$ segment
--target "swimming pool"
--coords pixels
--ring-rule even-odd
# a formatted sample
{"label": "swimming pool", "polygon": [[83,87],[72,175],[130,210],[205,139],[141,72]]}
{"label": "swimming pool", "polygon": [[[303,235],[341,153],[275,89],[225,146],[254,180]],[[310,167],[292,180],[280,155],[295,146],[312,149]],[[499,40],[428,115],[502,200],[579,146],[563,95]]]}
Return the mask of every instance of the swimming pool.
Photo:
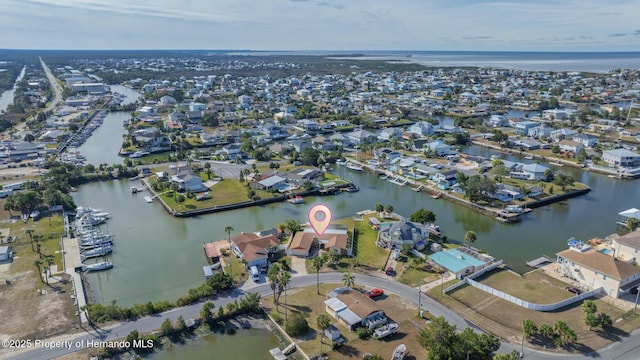
{"label": "swimming pool", "polygon": [[604,249],[600,249],[599,252],[600,252],[607,255],[611,255],[611,250],[607,248],[602,248]]}

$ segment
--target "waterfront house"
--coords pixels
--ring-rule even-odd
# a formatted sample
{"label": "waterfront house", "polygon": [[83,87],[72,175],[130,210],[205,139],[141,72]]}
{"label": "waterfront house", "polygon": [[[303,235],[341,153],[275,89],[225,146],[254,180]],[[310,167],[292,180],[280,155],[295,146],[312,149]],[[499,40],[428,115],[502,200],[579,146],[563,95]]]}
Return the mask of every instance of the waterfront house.
{"label": "waterfront house", "polygon": [[400,139],[402,136],[402,132],[400,128],[394,127],[390,127],[383,129],[379,132],[378,137],[379,140],[384,141],[388,141]]}
{"label": "waterfront house", "polygon": [[440,141],[432,141],[425,145],[427,147],[432,151],[436,153],[438,157],[439,156],[444,156],[450,154],[451,152],[450,146]]}
{"label": "waterfront house", "polygon": [[538,138],[549,137],[553,128],[549,127],[545,125],[539,125],[541,126],[534,127],[529,129],[527,135],[530,137],[534,138]]}
{"label": "waterfront house", "polygon": [[541,147],[541,143],[537,141],[528,139],[521,139],[513,141],[514,148],[515,147],[519,147],[527,151],[539,149]]}
{"label": "waterfront house", "polygon": [[518,135],[528,135],[529,130],[535,128],[539,126],[539,123],[532,121],[519,121],[514,124],[513,129],[514,127],[514,133]]}
{"label": "waterfront house", "polygon": [[325,311],[334,318],[342,325],[351,331],[353,331],[359,327],[366,327],[372,329],[387,322],[383,309],[379,307],[377,302],[367,297],[361,293],[348,287],[344,287],[333,290],[329,295],[330,298],[324,301],[325,307]]}
{"label": "waterfront house", "polygon": [[317,169],[301,168],[297,168],[290,171],[285,174],[286,181],[290,183],[294,183],[299,185],[308,180],[315,184],[316,182],[324,179],[324,172]]}
{"label": "waterfront house", "polygon": [[371,142],[376,138],[375,134],[372,133],[368,131],[360,129],[352,131],[346,134],[345,135],[350,143],[357,145],[370,143]]}
{"label": "waterfront house", "polygon": [[562,128],[557,130],[551,131],[550,136],[554,141],[559,141],[565,139],[570,139],[577,134],[577,132],[573,130],[566,128]]}
{"label": "waterfront house", "polygon": [[605,150],[602,154],[602,160],[608,164],[612,166],[632,167],[640,165],[640,155],[632,151],[620,148],[622,149]]}
{"label": "waterfront house", "polygon": [[457,176],[458,170],[452,169],[454,170],[449,170],[433,174],[430,179],[435,182],[438,188],[442,190],[447,190],[453,185],[457,183]]}
{"label": "waterfront house", "polygon": [[577,134],[573,136],[573,140],[580,143],[585,147],[593,147],[598,141],[598,137],[595,136],[590,134],[586,134],[582,133],[583,134]]}
{"label": "waterfront house", "polygon": [[468,275],[485,268],[487,264],[493,260],[491,257],[479,254],[471,248],[461,247],[461,248],[435,252],[435,253],[429,256],[429,261],[441,268],[445,269],[455,274],[456,278],[461,279]]}
{"label": "waterfront house", "polygon": [[523,198],[525,196],[520,191],[518,187],[500,183],[496,184],[496,189],[493,194],[490,195],[491,197],[504,202],[509,202],[513,200],[518,200]]}
{"label": "waterfront house", "polygon": [[429,233],[427,227],[420,223],[403,220],[394,222],[389,226],[382,227],[379,232],[379,244],[389,248],[394,247],[400,248],[405,243],[411,244],[412,246],[427,238]]}
{"label": "waterfront house", "polygon": [[374,156],[378,159],[386,158],[385,159],[389,162],[401,157],[403,155],[398,151],[386,148],[375,149]]}
{"label": "waterfront house", "polygon": [[201,178],[197,175],[191,171],[187,170],[183,170],[171,176],[170,181],[177,184],[179,191],[183,191],[198,192],[205,191],[209,190],[203,183]]}
{"label": "waterfront house", "polygon": [[419,121],[412,125],[408,128],[408,132],[415,134],[419,136],[428,136],[433,134],[433,126],[431,123],[423,121]]}
{"label": "waterfront house", "polygon": [[254,181],[250,183],[250,187],[258,190],[262,190],[269,191],[273,189],[277,189],[286,184],[286,179],[280,176],[274,174],[263,178],[258,181]]}
{"label": "waterfront house", "polygon": [[277,237],[273,235],[260,236],[254,233],[241,233],[231,239],[232,245],[232,249],[236,256],[241,259],[247,268],[254,266],[259,268],[264,267],[268,267],[269,255],[272,251],[277,251],[279,244]]}
{"label": "waterfront house", "polygon": [[621,236],[614,235],[612,243],[613,256],[620,260],[632,263],[633,264],[637,264],[640,256],[640,231],[633,231],[625,235]]}
{"label": "waterfront house", "polygon": [[546,179],[545,172],[550,169],[543,165],[534,163],[532,164],[517,164],[514,170],[509,173],[511,178],[528,180],[535,181],[542,180]]}
{"label": "waterfront house", "polygon": [[559,145],[561,151],[564,152],[571,152],[575,154],[579,151],[579,150],[584,148],[583,144],[579,142],[571,140],[563,139],[564,140],[560,140]]}
{"label": "waterfront house", "polygon": [[616,298],[629,291],[631,288],[636,287],[640,284],[640,268],[620,260],[596,250],[588,246],[582,246],[578,247],[572,246],[568,249],[560,252],[556,254],[557,260],[558,271],[562,276],[578,281],[581,285],[591,289],[603,288],[607,295]]}
{"label": "waterfront house", "polygon": [[302,231],[298,231],[292,238],[286,251],[288,255],[303,257],[308,257],[314,255],[318,255],[319,251],[323,251],[327,252],[334,250],[341,255],[351,255],[351,249],[348,248],[348,238],[347,229],[334,228],[328,229],[321,236],[317,236],[314,230],[310,228],[306,228]]}

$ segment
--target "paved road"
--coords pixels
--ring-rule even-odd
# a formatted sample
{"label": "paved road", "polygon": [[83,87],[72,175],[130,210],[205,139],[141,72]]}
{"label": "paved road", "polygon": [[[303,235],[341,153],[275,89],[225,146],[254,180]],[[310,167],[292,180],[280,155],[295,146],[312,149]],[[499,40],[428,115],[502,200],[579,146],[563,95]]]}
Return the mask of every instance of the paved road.
{"label": "paved road", "polygon": [[[86,332],[73,335],[66,337],[72,343],[70,348],[59,347],[52,349],[37,348],[13,354],[10,359],[28,360],[43,359],[48,359],[79,351],[86,347],[87,341],[111,341],[124,337],[133,330],[148,332],[160,328],[162,322],[167,318],[174,321],[182,315],[184,319],[198,317],[203,303],[174,309],[161,314],[123,323],[107,328],[87,328]],[[636,331],[630,336],[602,350],[586,354],[570,355],[561,355],[532,350],[525,348],[525,359],[589,359],[593,358],[625,360],[637,359],[640,351],[640,332]],[[360,286],[377,287],[384,289],[387,293],[392,293],[418,304],[418,290],[391,280],[368,275],[354,274],[356,284]],[[479,331],[475,326],[434,300],[422,294],[420,300],[422,307],[436,316],[444,316],[448,322],[455,325],[459,330],[469,326]],[[245,291],[256,292],[266,297],[272,293],[270,285],[265,283],[252,286],[245,283],[244,290],[236,289],[226,296],[218,297],[213,300],[217,308],[233,301]],[[311,274],[292,278],[290,288],[314,286],[316,282],[316,274]],[[324,283],[341,283],[342,273],[320,273],[320,281]],[[521,349],[519,344],[510,344],[503,342],[499,352],[508,352]],[[76,343],[85,346],[76,347]]]}
{"label": "paved road", "polygon": [[45,108],[44,112],[52,111],[60,102],[62,98],[62,92],[55,78],[49,68],[43,60],[39,58],[42,66],[53,90],[54,94],[54,98],[51,102],[50,105]]}

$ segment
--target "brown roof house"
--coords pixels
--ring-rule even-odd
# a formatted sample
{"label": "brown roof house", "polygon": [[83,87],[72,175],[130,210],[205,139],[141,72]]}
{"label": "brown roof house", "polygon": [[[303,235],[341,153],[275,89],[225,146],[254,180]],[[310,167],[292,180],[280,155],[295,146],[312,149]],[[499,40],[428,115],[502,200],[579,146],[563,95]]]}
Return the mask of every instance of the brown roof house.
{"label": "brown roof house", "polygon": [[289,244],[286,253],[293,256],[306,257],[317,255],[318,251],[321,250],[328,252],[335,248],[340,255],[351,255],[351,250],[348,246],[348,234],[346,228],[342,229],[338,228],[327,229],[323,235],[318,237],[312,228],[306,228],[302,231],[296,232]]}
{"label": "brown roof house", "polygon": [[613,251],[613,255],[620,260],[633,263],[634,264],[638,264],[638,258],[640,258],[640,231],[634,231],[622,236],[615,236],[612,242]]}
{"label": "brown roof house", "polygon": [[556,253],[557,257],[558,269],[562,275],[577,281],[584,287],[591,289],[603,288],[607,295],[616,298],[627,292],[632,288],[640,285],[640,267],[635,266],[626,262],[619,260],[610,255],[598,251],[583,243],[574,243],[569,249]]}
{"label": "brown roof house", "polygon": [[325,301],[325,311],[335,318],[338,322],[352,331],[359,327],[365,327],[372,329],[387,322],[388,320],[383,311],[374,300],[370,299],[359,292],[354,290],[349,287],[342,287],[334,290],[329,294],[330,298]]}
{"label": "brown roof house", "polygon": [[238,257],[242,259],[246,267],[256,266],[257,267],[268,266],[269,253],[277,250],[280,243],[277,237],[273,235],[260,236],[254,233],[242,233],[232,238],[232,250]]}

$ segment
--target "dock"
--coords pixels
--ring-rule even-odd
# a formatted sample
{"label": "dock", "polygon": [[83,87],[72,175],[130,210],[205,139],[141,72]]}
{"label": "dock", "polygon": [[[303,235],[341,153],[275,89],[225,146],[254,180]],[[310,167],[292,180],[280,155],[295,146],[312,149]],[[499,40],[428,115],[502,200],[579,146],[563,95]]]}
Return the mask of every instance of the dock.
{"label": "dock", "polygon": [[529,261],[526,262],[527,266],[535,268],[539,268],[548,263],[552,263],[554,261],[547,256],[545,255],[536,259]]}
{"label": "dock", "polygon": [[270,353],[275,360],[286,360],[287,358],[287,357],[283,352],[283,351],[278,348],[274,348],[274,349],[269,350]]}
{"label": "dock", "polygon": [[64,272],[71,276],[74,291],[74,295],[76,302],[81,323],[88,323],[88,320],[86,312],[81,310],[87,303],[81,276],[76,270],[81,270],[83,265],[81,259],[80,251],[77,238],[63,237],[61,242],[62,244]]}

